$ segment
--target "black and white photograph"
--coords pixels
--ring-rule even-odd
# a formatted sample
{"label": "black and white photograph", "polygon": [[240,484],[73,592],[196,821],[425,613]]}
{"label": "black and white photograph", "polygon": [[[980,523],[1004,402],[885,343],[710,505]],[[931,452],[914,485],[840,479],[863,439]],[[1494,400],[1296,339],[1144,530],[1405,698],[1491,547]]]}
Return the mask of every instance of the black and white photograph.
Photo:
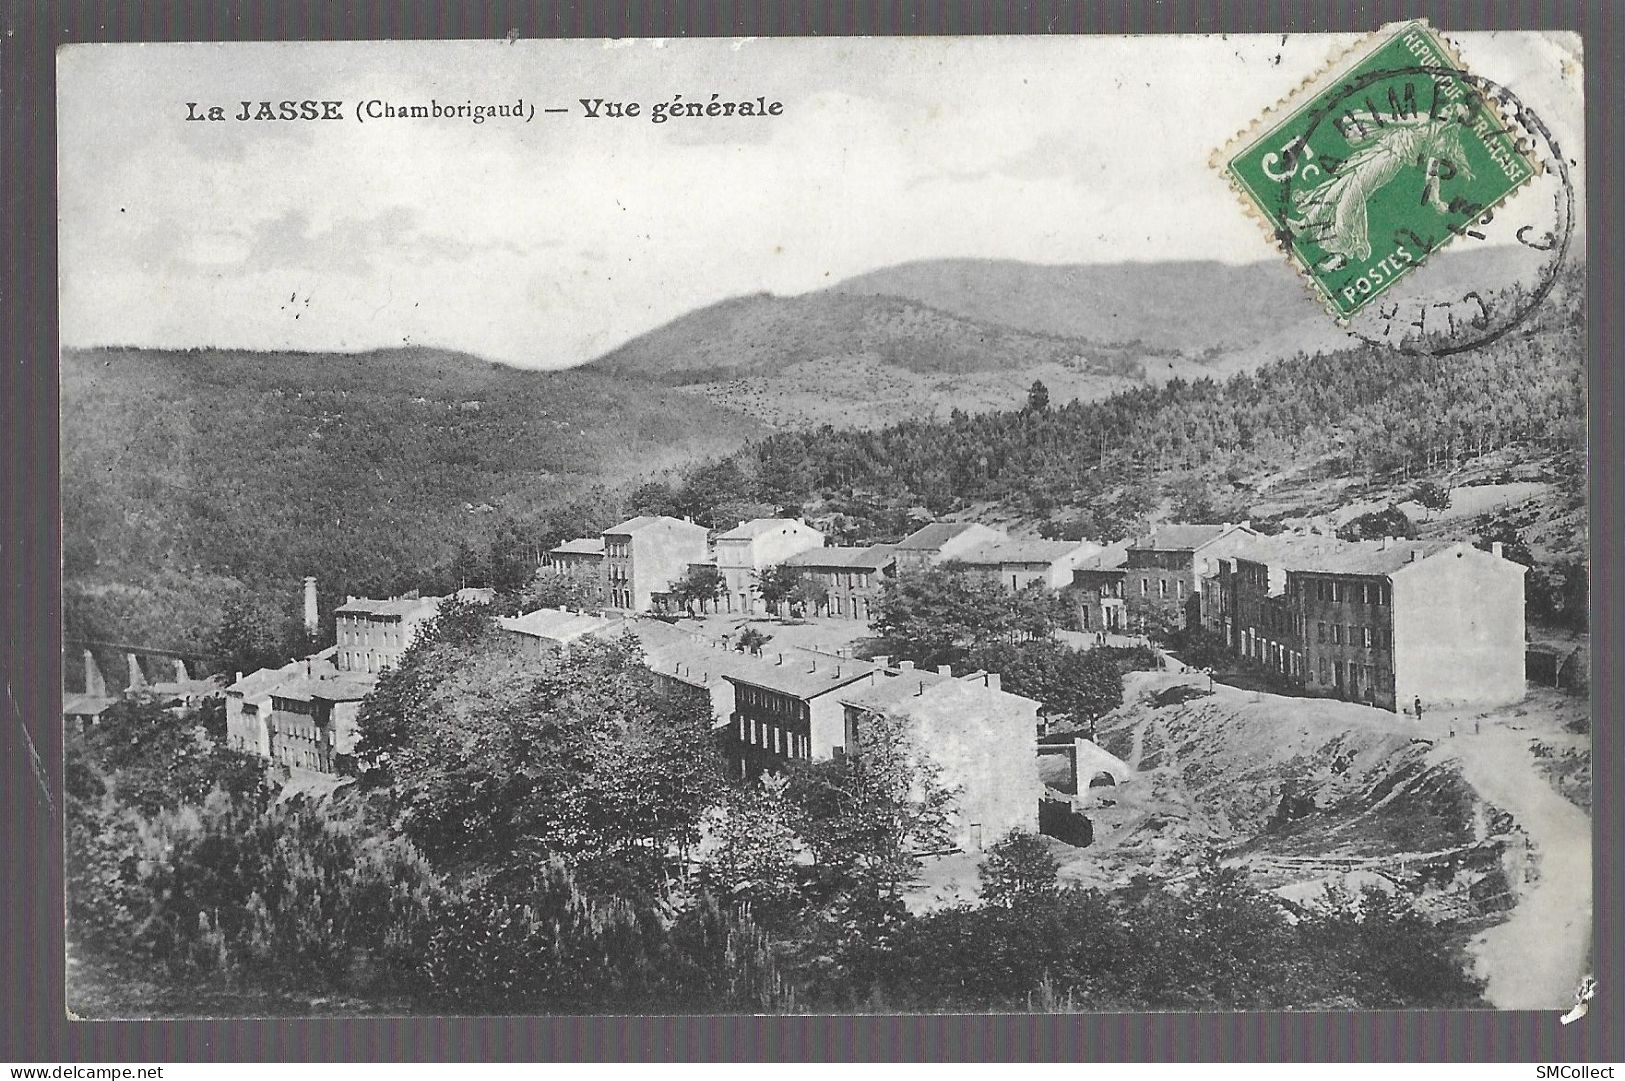
{"label": "black and white photograph", "polygon": [[1582,37],[1569,31],[1460,31],[1419,21],[1344,34],[79,43],[57,51],[65,1011],[71,1019],[1502,1010],[1584,1013],[1593,971],[1584,72]]}

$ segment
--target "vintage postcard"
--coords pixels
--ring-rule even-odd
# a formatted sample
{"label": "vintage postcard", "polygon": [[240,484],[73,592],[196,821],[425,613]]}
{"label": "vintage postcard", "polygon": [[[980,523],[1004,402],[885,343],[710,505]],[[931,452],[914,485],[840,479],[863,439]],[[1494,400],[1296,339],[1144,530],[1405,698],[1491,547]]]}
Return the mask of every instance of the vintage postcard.
{"label": "vintage postcard", "polygon": [[73,44],[58,52],[67,1008],[71,1017],[1524,1009],[1565,1012],[1588,994],[1592,940],[1583,49],[1577,34],[1460,32],[1418,21],[1335,35]]}

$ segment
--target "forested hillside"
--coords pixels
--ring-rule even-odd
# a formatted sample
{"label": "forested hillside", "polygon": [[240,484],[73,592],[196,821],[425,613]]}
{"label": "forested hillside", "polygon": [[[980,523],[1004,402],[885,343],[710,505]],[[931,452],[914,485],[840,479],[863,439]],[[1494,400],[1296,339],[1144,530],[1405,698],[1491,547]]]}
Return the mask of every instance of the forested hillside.
{"label": "forested hillside", "polygon": [[[112,349],[66,353],[62,370],[65,607],[69,634],[177,645],[207,645],[227,626],[285,625],[297,618],[299,579],[316,574],[326,608],[346,593],[387,594],[523,581],[550,543],[603,529],[625,512],[678,513],[723,528],[758,514],[807,512],[845,543],[892,539],[929,516],[973,516],[1055,535],[1119,538],[1152,519],[1290,518],[1368,502],[1375,512],[1404,499],[1403,488],[1425,478],[1449,485],[1533,482],[1545,500],[1490,518],[1463,516],[1433,526],[1545,549],[1535,557],[1584,568],[1585,273],[1573,269],[1520,329],[1484,347],[1438,359],[1373,346],[1287,357],[1225,380],[1177,378],[1083,403],[1026,383],[1011,389],[1026,407],[897,422],[869,430],[825,426],[771,433],[755,420],[633,375],[641,365],[527,373],[456,354],[421,349],[346,356]],[[951,387],[970,354],[931,373]],[[1495,472],[1468,478],[1468,464],[1494,461]],[[1088,364],[1116,365],[1110,350]],[[983,367],[1000,359],[988,344]]]}
{"label": "forested hillside", "polygon": [[1585,429],[1585,339],[1583,275],[1572,270],[1523,328],[1481,348],[1446,357],[1414,356],[1375,346],[1283,359],[1224,381],[1174,379],[1160,386],[1133,389],[1098,402],[1054,404],[972,415],[957,411],[947,423],[903,422],[874,432],[833,429],[778,433],[743,452],[742,462],[763,481],[769,499],[805,498],[857,489],[942,512],[979,503],[997,503],[1039,518],[1063,508],[1089,508],[1108,495],[1137,494],[1148,502],[1163,494],[1239,512],[1280,478],[1305,471],[1369,478],[1418,476],[1512,443],[1583,454]]}
{"label": "forested hillside", "polygon": [[300,578],[317,575],[326,606],[347,592],[389,594],[425,584],[425,575],[456,579],[459,552],[485,552],[494,537],[505,536],[516,559],[535,560],[530,538],[548,521],[610,510],[602,490],[650,471],[731,452],[759,429],[748,419],[664,390],[589,371],[529,372],[442,350],[408,349],[351,355],[101,349],[66,352],[62,360],[62,476],[66,613],[69,633],[163,644],[202,645],[229,600],[258,600],[283,618],[297,612]]}

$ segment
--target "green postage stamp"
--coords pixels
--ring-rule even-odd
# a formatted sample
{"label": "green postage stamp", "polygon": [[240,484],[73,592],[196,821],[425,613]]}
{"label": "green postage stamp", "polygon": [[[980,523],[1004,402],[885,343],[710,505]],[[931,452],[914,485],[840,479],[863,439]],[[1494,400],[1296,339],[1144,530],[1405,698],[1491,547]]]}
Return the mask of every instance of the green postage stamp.
{"label": "green postage stamp", "polygon": [[1227,177],[1342,324],[1422,264],[1433,252],[1491,219],[1496,208],[1539,171],[1530,138],[1514,135],[1497,107],[1495,88],[1464,70],[1452,46],[1422,21],[1383,30],[1374,42],[1353,53],[1359,60],[1310,81],[1215,156]]}

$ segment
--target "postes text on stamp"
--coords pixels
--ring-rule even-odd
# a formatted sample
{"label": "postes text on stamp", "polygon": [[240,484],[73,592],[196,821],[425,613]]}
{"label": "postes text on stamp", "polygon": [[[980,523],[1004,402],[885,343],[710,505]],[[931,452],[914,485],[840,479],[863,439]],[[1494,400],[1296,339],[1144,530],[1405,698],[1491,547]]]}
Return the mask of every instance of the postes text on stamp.
{"label": "postes text on stamp", "polygon": [[1514,134],[1478,81],[1468,74],[1447,42],[1419,20],[1386,33],[1349,68],[1307,83],[1298,94],[1224,151],[1223,171],[1339,321],[1344,323],[1458,235],[1466,234],[1539,171],[1531,140]]}

